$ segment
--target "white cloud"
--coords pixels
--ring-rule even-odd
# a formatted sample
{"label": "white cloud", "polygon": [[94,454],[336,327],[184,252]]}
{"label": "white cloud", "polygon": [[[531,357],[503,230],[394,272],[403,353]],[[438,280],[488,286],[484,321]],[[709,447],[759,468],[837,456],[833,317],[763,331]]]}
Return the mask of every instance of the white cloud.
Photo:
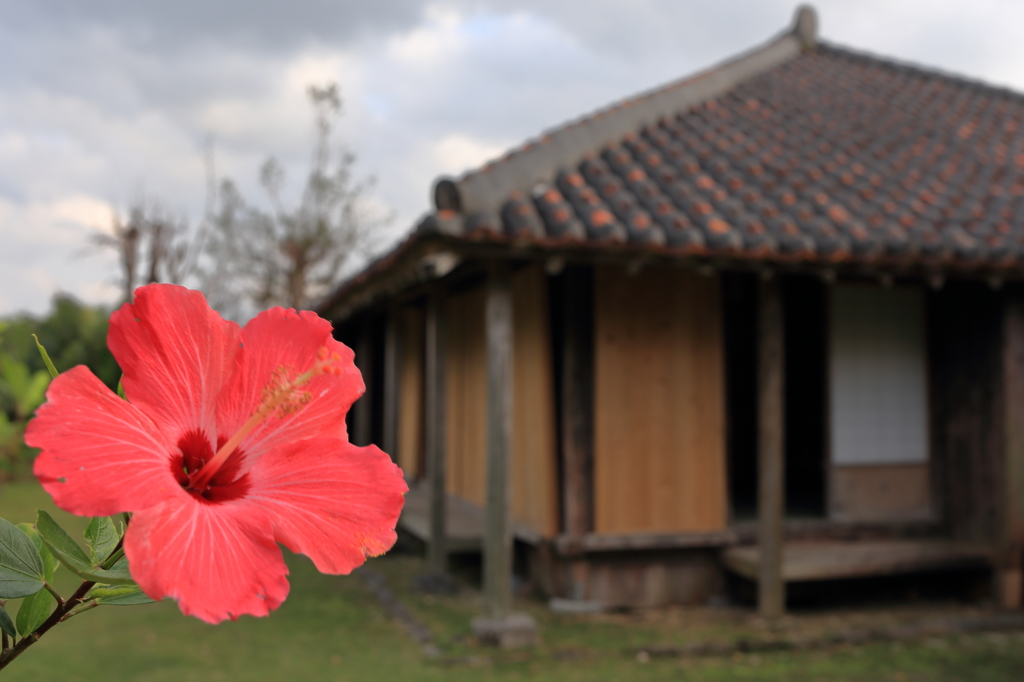
{"label": "white cloud", "polygon": [[[297,192],[308,165],[314,128],[304,89],[310,84],[337,80],[346,104],[337,135],[360,157],[356,173],[372,173],[379,179],[374,198],[396,210],[391,236],[404,231],[429,207],[431,183],[440,174],[456,175],[489,160],[542,131],[637,92],[696,71],[760,43],[787,27],[794,8],[792,0],[689,2],[674,0],[593,0],[583,12],[577,0],[390,0],[385,3],[296,2],[286,18],[247,3],[195,3],[194,11],[167,13],[163,5],[102,0],[87,4],[11,3],[0,30],[0,255],[0,315],[21,308],[43,311],[56,287],[92,300],[113,300],[115,263],[102,257],[77,258],[91,228],[109,226],[109,212],[143,195],[159,199],[169,211],[197,218],[205,198],[203,145],[214,138],[218,174],[234,178],[249,198],[260,200],[256,169],[268,154],[277,157],[288,171],[292,192]],[[951,0],[815,0],[826,40],[983,78],[1024,90],[1024,44],[1016,35],[1024,20],[1024,4],[984,0],[968,5]]]}
{"label": "white cloud", "polygon": [[0,224],[4,229],[4,260],[0,283],[0,303],[6,311],[27,310],[38,312],[46,309],[53,294],[59,291],[68,292],[89,303],[110,303],[118,296],[113,280],[117,271],[113,254],[88,251],[88,241],[91,234],[109,227],[113,208],[102,199],[82,194],[72,195],[49,202],[33,202],[21,205],[0,198]]}
{"label": "white cloud", "polygon": [[499,156],[504,152],[508,145],[479,140],[469,136],[454,133],[446,136],[431,146],[434,159],[434,167],[438,168],[443,173],[455,175],[479,166]]}
{"label": "white cloud", "polygon": [[460,30],[464,24],[464,18],[459,12],[433,5],[426,12],[425,23],[404,33],[393,36],[386,41],[386,53],[389,58],[411,70],[432,73],[464,48],[464,32]]}
{"label": "white cloud", "polygon": [[95,197],[79,194],[60,198],[53,201],[22,204],[0,199],[0,223],[7,225],[16,225],[21,228],[11,232],[11,243],[51,248],[85,236],[96,230],[107,230],[114,209],[109,203]]}
{"label": "white cloud", "polygon": [[116,209],[107,202],[96,198],[83,195],[75,195],[55,201],[49,208],[49,212],[52,216],[52,220],[95,229],[109,233],[112,215]]}

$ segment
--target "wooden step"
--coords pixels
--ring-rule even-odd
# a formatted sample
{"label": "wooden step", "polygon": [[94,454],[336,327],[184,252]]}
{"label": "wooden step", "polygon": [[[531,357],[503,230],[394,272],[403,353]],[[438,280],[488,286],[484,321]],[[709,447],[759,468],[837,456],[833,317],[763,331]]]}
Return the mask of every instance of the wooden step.
{"label": "wooden step", "polygon": [[[474,504],[458,497],[448,495],[446,503],[446,542],[448,551],[453,553],[476,552],[481,551],[486,519],[485,510]],[[399,524],[401,528],[423,542],[430,542],[429,507],[429,493],[428,486],[421,483],[411,486],[405,497],[405,502]],[[523,524],[515,523],[513,529],[515,538],[529,544],[537,544],[541,539],[538,533]]]}
{"label": "wooden step", "polygon": [[[990,567],[992,563],[992,550],[988,547],[943,541],[915,540],[897,540],[893,541],[815,542],[785,543],[782,575],[785,582],[813,581],[903,574],[924,571]],[[760,553],[757,546],[727,547],[722,552],[723,562],[728,569],[739,575],[757,581]]]}

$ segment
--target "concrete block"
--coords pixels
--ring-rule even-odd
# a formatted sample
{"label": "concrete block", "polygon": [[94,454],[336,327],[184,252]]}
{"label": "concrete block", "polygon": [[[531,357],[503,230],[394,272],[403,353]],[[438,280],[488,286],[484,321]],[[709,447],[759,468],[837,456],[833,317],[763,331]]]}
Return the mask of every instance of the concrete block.
{"label": "concrete block", "polygon": [[521,613],[514,613],[502,618],[480,617],[472,619],[471,626],[474,635],[483,643],[505,648],[517,648],[536,645],[538,638],[538,634],[536,622],[531,616]]}

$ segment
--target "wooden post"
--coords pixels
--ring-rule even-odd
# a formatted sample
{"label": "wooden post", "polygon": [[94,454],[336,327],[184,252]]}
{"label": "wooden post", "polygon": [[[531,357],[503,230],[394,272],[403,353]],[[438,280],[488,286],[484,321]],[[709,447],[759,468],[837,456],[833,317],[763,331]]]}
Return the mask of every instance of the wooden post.
{"label": "wooden post", "polygon": [[784,486],[784,426],[785,422],[784,401],[784,346],[783,315],[780,283],[776,277],[761,281],[759,293],[758,328],[758,471],[759,494],[758,537],[760,560],[758,583],[758,610],[762,617],[773,619],[780,617],[785,609],[785,586],[782,574],[785,493]]}
{"label": "wooden post", "polygon": [[426,470],[430,491],[430,539],[428,547],[428,570],[433,573],[444,573],[447,569],[445,457],[444,355],[445,351],[444,326],[444,314],[440,292],[435,290],[428,296],[425,318],[425,424],[424,430]]}
{"label": "wooden post", "polygon": [[[561,423],[563,527],[565,533],[577,543],[581,543],[583,536],[593,531],[593,402],[594,378],[593,335],[593,271],[588,266],[570,266],[564,270],[560,305],[563,324],[561,359]],[[587,565],[583,560],[572,561],[569,571],[569,596],[574,599],[586,599]]]}
{"label": "wooden post", "polygon": [[399,309],[395,306],[391,306],[387,313],[384,344],[383,411],[383,429],[381,447],[393,460],[397,459],[399,386],[399,363],[400,357],[399,338]]}
{"label": "wooden post", "polygon": [[509,459],[511,451],[513,390],[512,351],[513,318],[511,275],[507,264],[497,264],[488,275],[486,301],[487,395],[487,479],[486,524],[484,543],[484,586],[485,606],[488,617],[502,619],[509,615],[511,607],[512,542],[510,511],[510,486]]}
{"label": "wooden post", "polygon": [[1003,499],[1004,516],[1001,520],[997,551],[996,590],[1000,603],[1005,608],[1021,608],[1024,597],[1024,573],[1022,563],[1024,559],[1024,301],[1021,297],[1021,291],[1015,287],[1008,290],[1004,298],[1002,372],[1003,376],[1005,436],[1004,465],[1005,469]]}
{"label": "wooden post", "polygon": [[355,361],[362,375],[366,390],[354,406],[355,412],[353,423],[352,443],[361,446],[369,445],[372,440],[372,402],[373,382],[372,321],[368,315],[360,322],[355,352]]}

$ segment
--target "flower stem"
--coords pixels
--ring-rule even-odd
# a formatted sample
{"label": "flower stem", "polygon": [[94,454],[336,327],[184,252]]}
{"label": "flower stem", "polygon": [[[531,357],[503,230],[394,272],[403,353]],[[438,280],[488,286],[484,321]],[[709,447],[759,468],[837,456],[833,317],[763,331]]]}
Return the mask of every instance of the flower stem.
{"label": "flower stem", "polygon": [[61,622],[65,621],[76,615],[77,615],[83,612],[99,606],[99,602],[90,600],[91,601],[86,602],[80,607],[73,611],[68,612],[61,620]]}
{"label": "flower stem", "polygon": [[123,537],[122,539],[108,557],[101,563],[100,568],[105,569],[110,569],[119,560],[124,556],[123,541]]}
{"label": "flower stem", "polygon": [[[2,645],[0,652],[0,670],[5,667],[55,625],[84,611],[100,605],[94,601],[86,601],[85,597],[96,583],[92,581],[84,581],[72,596],[68,600],[64,601],[59,594],[48,582],[44,581],[44,587],[53,595],[57,602],[57,607],[46,620],[35,631],[21,639],[13,648],[9,648],[7,634],[3,632]],[[123,554],[124,535],[101,566],[108,570]],[[128,517],[127,512],[124,519],[127,525]]]}
{"label": "flower stem", "polygon": [[32,633],[22,638],[13,648],[5,649],[0,655],[0,669],[2,669],[19,656],[29,647],[41,638],[47,631],[60,622],[77,606],[83,603],[85,596],[96,583],[92,581],[84,581],[71,597],[56,608],[41,626]]}
{"label": "flower stem", "polygon": [[63,605],[64,602],[61,596],[48,582],[44,581],[44,588],[48,590],[55,599],[58,605],[58,606]]}

